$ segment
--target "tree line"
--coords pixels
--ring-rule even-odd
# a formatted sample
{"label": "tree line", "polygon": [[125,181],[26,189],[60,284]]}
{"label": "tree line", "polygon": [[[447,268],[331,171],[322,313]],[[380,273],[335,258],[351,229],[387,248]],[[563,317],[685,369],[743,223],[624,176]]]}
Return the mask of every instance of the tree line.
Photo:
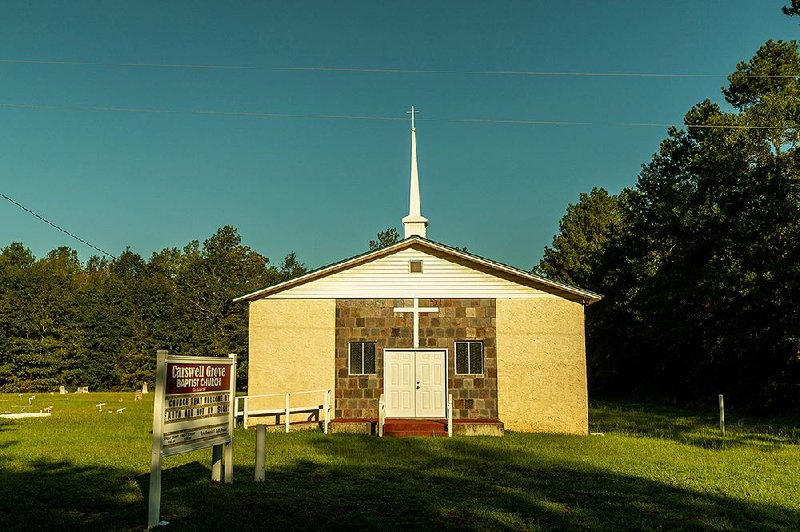
{"label": "tree line", "polygon": [[555,237],[535,271],[551,278],[595,290],[606,297],[587,309],[587,349],[590,390],[598,394],[668,398],[683,401],[704,400],[723,392],[742,407],[774,409],[800,405],[800,154],[797,149],[800,132],[800,59],[797,42],[767,41],[749,61],[740,62],[722,89],[726,107],[705,99],[686,112],[683,128],[671,128],[656,154],[643,167],[635,185],[615,195],[599,188],[580,195],[579,202],[568,207]]}
{"label": "tree line", "polygon": [[246,387],[247,361],[247,305],[232,303],[233,298],[304,273],[305,268],[292,251],[277,268],[264,256],[243,245],[236,229],[226,225],[201,244],[194,240],[181,249],[168,248],[154,254],[147,260],[129,249],[111,261],[95,256],[82,265],[74,250],[61,246],[38,260],[20,243],[11,244],[0,251],[0,391],[51,391],[61,386],[87,386],[91,389],[132,389],[154,379],[156,349],[167,349],[176,354],[197,355],[239,354],[239,388]]}

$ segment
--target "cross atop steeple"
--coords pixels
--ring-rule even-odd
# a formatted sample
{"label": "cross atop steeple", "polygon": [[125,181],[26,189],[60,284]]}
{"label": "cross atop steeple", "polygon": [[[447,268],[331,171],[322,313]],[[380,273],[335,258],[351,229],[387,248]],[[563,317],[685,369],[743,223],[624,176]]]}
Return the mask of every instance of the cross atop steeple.
{"label": "cross atop steeple", "polygon": [[414,108],[413,104],[409,112],[408,110],[406,113],[411,115],[411,126],[412,130],[415,130],[415,115],[420,112]]}
{"label": "cross atop steeple", "polygon": [[404,239],[413,236],[417,236],[426,237],[426,232],[428,220],[421,216],[418,167],[417,161],[416,140],[415,116],[418,112],[413,105],[408,113],[411,115],[411,168],[410,193],[409,214],[402,219],[404,227]]}

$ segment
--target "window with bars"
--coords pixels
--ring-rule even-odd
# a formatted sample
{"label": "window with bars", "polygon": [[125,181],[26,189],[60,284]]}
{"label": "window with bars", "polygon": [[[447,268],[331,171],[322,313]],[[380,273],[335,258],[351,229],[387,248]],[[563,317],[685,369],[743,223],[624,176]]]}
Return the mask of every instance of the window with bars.
{"label": "window with bars", "polygon": [[351,342],[349,345],[349,375],[363,375],[376,373],[376,342]]}
{"label": "window with bars", "polygon": [[483,374],[484,370],[483,365],[483,341],[457,341],[455,344],[455,366],[456,374],[464,375],[475,374]]}

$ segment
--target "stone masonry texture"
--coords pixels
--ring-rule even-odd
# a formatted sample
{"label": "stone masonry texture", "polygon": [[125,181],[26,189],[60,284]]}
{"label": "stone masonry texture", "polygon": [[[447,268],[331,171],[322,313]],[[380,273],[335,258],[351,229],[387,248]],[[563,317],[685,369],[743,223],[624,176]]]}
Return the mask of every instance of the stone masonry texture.
{"label": "stone masonry texture", "polygon": [[[420,307],[439,307],[439,313],[422,313],[419,320],[421,349],[441,348],[447,350],[448,364],[448,391],[453,397],[453,419],[498,419],[497,398],[496,308],[496,299],[422,299],[418,300]],[[383,390],[383,351],[387,348],[413,348],[413,317],[411,313],[394,313],[394,307],[412,307],[413,299],[336,299],[335,341],[336,350],[335,371],[335,417],[351,419],[377,419],[379,398]],[[484,347],[484,373],[480,375],[455,375],[455,340],[482,340]],[[351,342],[376,342],[376,373],[372,375],[348,375],[348,347]]]}

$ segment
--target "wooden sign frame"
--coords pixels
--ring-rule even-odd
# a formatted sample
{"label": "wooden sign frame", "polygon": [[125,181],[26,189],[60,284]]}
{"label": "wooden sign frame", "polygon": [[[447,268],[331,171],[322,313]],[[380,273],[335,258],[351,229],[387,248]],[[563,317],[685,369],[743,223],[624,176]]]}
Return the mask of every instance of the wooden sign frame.
{"label": "wooden sign frame", "polygon": [[[225,483],[233,483],[233,441],[236,380],[236,355],[232,354],[227,357],[204,357],[171,355],[165,350],[158,350],[157,355],[157,369],[153,416],[152,446],[148,514],[148,530],[164,523],[160,522],[161,477],[163,457],[212,446],[212,480],[221,481],[224,468]],[[171,430],[165,433],[165,425]]]}

